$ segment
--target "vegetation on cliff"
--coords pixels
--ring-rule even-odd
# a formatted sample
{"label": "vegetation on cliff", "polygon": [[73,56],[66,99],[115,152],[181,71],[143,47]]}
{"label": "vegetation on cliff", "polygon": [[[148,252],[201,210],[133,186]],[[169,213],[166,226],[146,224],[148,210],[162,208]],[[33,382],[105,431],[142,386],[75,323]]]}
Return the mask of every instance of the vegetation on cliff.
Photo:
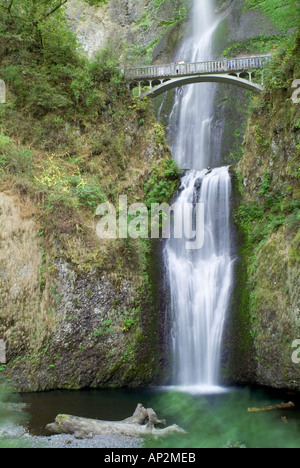
{"label": "vegetation on cliff", "polygon": [[247,268],[247,282],[240,286],[241,299],[239,315],[245,334],[243,338],[244,344],[252,341],[254,348],[248,347],[253,356],[248,363],[249,367],[255,368],[253,380],[261,384],[299,389],[300,375],[299,365],[292,362],[293,346],[294,341],[299,338],[300,328],[299,303],[299,280],[298,275],[300,263],[299,250],[300,197],[299,188],[300,139],[299,128],[299,104],[294,103],[292,99],[293,90],[292,83],[300,75],[299,62],[300,39],[299,35],[292,37],[277,50],[265,73],[265,93],[254,99],[244,145],[244,154],[237,168],[237,177],[239,182],[240,204],[235,213],[236,219],[244,235],[244,245],[240,252]]}
{"label": "vegetation on cliff", "polygon": [[245,9],[251,9],[260,8],[274,23],[278,28],[284,31],[287,31],[292,28],[299,28],[300,6],[298,0],[245,0]]}
{"label": "vegetation on cliff", "polygon": [[273,52],[279,47],[285,47],[289,48],[292,39],[299,26],[300,9],[298,0],[245,0],[243,7],[243,12],[249,12],[250,10],[261,11],[269,21],[273,24],[274,30],[272,34],[263,33],[251,38],[246,39],[237,43],[230,43],[224,52],[225,56],[251,55],[268,53]]}
{"label": "vegetation on cliff", "polygon": [[[168,44],[172,42],[170,39],[176,26],[180,25],[186,19],[191,8],[191,4],[190,0],[186,1],[180,0],[152,0],[149,6],[141,17],[135,22],[134,27],[136,34],[143,36],[149,35],[149,31],[155,26],[156,34],[152,41],[145,40],[144,43],[127,44],[127,48],[126,57],[129,62],[134,62],[141,61],[144,65],[152,63],[154,50],[166,36],[170,36],[168,41],[164,41],[163,51],[160,47],[155,55],[170,53],[173,55],[176,44]],[[175,42],[179,42],[178,34],[175,33]]]}
{"label": "vegetation on cliff", "polygon": [[[128,204],[155,198],[155,185],[159,184],[166,202],[176,189],[179,173],[173,162],[164,138],[164,131],[156,122],[147,102],[133,100],[117,65],[113,49],[105,49],[90,61],[82,52],[74,35],[69,29],[62,10],[56,9],[51,15],[43,13],[41,22],[41,9],[59,4],[54,2],[44,2],[38,6],[34,0],[13,3],[3,2],[0,23],[0,43],[1,77],[7,83],[7,104],[0,107],[0,157],[1,191],[1,245],[4,274],[1,278],[0,311],[0,333],[7,343],[8,365],[1,368],[18,389],[33,390],[56,388],[77,388],[91,386],[147,384],[159,374],[158,309],[151,287],[150,243],[145,239],[100,240],[96,235],[95,207],[102,202],[109,201],[117,206],[119,194],[128,195]],[[26,12],[29,7],[32,15],[21,22],[18,14]],[[12,284],[18,277],[17,288]]]}

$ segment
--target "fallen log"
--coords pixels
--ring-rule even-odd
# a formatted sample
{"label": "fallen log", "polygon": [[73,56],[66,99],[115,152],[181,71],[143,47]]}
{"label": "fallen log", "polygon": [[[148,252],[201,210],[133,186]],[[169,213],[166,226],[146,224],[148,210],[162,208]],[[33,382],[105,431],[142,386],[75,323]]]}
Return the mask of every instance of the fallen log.
{"label": "fallen log", "polygon": [[292,402],[288,402],[290,403],[284,403],[277,405],[273,406],[269,406],[262,408],[248,408],[248,412],[260,412],[277,410],[286,409],[291,409],[295,407],[295,404]]}
{"label": "fallen log", "polygon": [[47,425],[46,428],[49,432],[56,434],[73,434],[78,438],[90,438],[96,435],[119,435],[138,438],[153,437],[167,437],[176,434],[185,434],[185,431],[175,424],[163,429],[156,429],[154,425],[162,424],[166,424],[166,420],[159,420],[152,408],[146,409],[140,403],[132,416],[122,421],[105,421],[61,414],[56,417],[55,422]]}

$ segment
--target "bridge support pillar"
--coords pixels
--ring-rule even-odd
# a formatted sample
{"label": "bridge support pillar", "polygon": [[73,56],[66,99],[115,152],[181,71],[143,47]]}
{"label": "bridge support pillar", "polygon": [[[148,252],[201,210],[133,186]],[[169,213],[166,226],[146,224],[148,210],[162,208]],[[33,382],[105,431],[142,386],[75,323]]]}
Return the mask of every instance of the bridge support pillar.
{"label": "bridge support pillar", "polygon": [[5,104],[6,102],[6,85],[4,81],[5,80],[0,79],[0,104]]}
{"label": "bridge support pillar", "polygon": [[252,82],[252,72],[248,72],[249,77],[249,81]]}

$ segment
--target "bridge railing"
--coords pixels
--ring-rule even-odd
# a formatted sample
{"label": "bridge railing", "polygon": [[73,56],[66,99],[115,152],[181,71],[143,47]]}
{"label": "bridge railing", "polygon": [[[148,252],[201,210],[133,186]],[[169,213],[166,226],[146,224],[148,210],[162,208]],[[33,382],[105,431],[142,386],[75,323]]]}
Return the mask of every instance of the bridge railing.
{"label": "bridge railing", "polygon": [[266,55],[262,56],[257,56],[241,58],[224,59],[194,63],[179,63],[164,65],[155,65],[143,67],[124,68],[124,74],[126,79],[133,79],[138,80],[159,78],[160,79],[181,76],[186,76],[203,74],[239,72],[258,69],[264,66],[270,59],[272,55]]}

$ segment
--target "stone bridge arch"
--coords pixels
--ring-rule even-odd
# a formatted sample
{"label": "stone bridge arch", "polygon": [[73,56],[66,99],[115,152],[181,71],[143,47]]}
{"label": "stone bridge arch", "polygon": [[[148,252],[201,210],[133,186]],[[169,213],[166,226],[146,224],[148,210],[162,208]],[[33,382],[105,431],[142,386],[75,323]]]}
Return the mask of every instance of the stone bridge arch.
{"label": "stone bridge arch", "polygon": [[183,86],[196,83],[207,83],[211,82],[218,83],[229,84],[257,93],[261,92],[264,88],[260,85],[252,82],[245,79],[232,74],[224,75],[204,75],[196,76],[184,77],[173,79],[168,80],[156,85],[151,89],[141,94],[141,97],[149,97],[154,98],[172,89]]}

